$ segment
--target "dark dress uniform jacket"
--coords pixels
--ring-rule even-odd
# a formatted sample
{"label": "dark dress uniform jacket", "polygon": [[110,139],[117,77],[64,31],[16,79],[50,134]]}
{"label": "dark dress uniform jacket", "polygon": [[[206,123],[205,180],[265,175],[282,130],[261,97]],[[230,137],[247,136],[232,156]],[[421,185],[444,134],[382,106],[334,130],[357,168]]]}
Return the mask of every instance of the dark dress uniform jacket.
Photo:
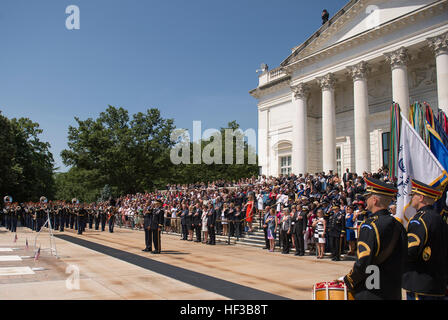
{"label": "dark dress uniform jacket", "polygon": [[163,225],[164,219],[164,212],[162,209],[158,208],[154,209],[153,209],[151,213],[150,226],[151,230],[157,230],[160,226],[158,225]]}
{"label": "dark dress uniform jacket", "polygon": [[403,276],[403,289],[417,293],[437,295],[445,295],[447,283],[448,255],[448,243],[447,226],[444,222],[441,216],[434,211],[430,205],[420,209],[408,224],[408,261],[406,270]]}
{"label": "dark dress uniform jacket", "polygon": [[[407,245],[406,232],[402,224],[389,214],[388,210],[381,210],[371,215],[361,226],[359,233],[357,259],[352,270],[343,278],[349,290],[354,294],[355,299],[364,300],[375,300],[379,299],[392,300],[401,300],[402,294],[401,283],[406,261],[407,249]],[[366,285],[366,280],[371,274],[366,272],[366,268],[370,265],[376,265],[379,269],[379,289],[368,289]]]}
{"label": "dark dress uniform jacket", "polygon": [[340,211],[336,213],[334,212],[329,218],[328,224],[329,236],[335,237],[339,237],[341,234],[345,232],[345,214],[341,211]]}

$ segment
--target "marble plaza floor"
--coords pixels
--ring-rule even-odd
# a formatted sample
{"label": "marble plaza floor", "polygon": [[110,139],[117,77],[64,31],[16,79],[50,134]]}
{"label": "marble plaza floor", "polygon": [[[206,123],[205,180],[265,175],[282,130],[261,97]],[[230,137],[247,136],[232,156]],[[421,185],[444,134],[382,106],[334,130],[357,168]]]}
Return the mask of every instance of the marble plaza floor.
{"label": "marble plaza floor", "polygon": [[[88,229],[83,235],[77,235],[74,230],[67,229],[63,232],[55,231],[55,241],[58,257],[51,256],[48,230],[42,231],[36,242],[41,251],[39,259],[34,262],[34,244],[36,233],[24,228],[18,228],[16,243],[13,235],[4,228],[0,228],[0,300],[20,299],[89,299],[106,300],[114,299],[185,300],[249,299],[283,299],[310,300],[312,296],[312,285],[318,282],[334,280],[346,274],[353,265],[353,261],[332,262],[329,258],[319,260],[310,256],[298,257],[293,254],[294,250],[288,255],[245,246],[231,245],[220,243],[214,246],[179,240],[179,236],[162,234],[162,254],[156,255],[141,251],[144,247],[144,235],[142,231],[116,228],[114,233],[97,231]],[[30,248],[24,247],[27,239]]]}

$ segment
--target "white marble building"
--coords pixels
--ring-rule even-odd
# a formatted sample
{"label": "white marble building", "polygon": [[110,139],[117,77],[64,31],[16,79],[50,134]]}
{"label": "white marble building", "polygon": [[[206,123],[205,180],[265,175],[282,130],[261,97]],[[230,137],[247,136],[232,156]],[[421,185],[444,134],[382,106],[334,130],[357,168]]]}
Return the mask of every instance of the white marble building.
{"label": "white marble building", "polygon": [[375,171],[387,163],[390,114],[389,110],[393,101],[398,102],[405,114],[409,112],[409,105],[416,101],[429,103],[434,110],[440,108],[448,114],[448,0],[352,0],[304,43],[292,49],[292,53],[277,68],[259,74],[259,85],[249,93],[258,100],[258,155],[263,174],[277,176],[281,173],[327,172],[331,169],[342,174],[347,167],[353,172]]}

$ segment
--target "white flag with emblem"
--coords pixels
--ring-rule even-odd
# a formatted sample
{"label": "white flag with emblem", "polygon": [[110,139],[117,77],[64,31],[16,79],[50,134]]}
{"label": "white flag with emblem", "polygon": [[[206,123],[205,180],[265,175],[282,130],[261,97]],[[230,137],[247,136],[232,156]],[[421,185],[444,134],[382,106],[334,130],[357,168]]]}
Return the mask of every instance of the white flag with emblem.
{"label": "white flag with emblem", "polygon": [[410,206],[411,199],[412,185],[411,179],[415,179],[426,184],[433,186],[437,186],[443,181],[448,178],[445,170],[409,122],[401,114],[402,123],[398,161],[398,177],[397,186],[398,190],[397,197],[397,205],[396,218],[406,227],[410,219],[416,214],[416,210]]}

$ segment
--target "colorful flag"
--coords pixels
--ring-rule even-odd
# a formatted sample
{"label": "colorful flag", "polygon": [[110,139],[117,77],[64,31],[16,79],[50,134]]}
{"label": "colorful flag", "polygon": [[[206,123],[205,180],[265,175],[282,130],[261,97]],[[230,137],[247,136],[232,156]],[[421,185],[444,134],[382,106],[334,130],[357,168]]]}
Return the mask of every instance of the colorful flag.
{"label": "colorful flag", "polygon": [[397,200],[397,211],[396,218],[406,227],[410,219],[416,214],[416,210],[410,206],[412,186],[411,179],[415,179],[432,186],[436,187],[445,184],[448,180],[448,175],[446,171],[416,131],[406,119],[401,115],[402,121],[398,162],[398,178],[397,185],[398,189]]}
{"label": "colorful flag", "polygon": [[41,247],[40,246],[36,253],[34,259],[34,261],[37,261],[39,259]]}

